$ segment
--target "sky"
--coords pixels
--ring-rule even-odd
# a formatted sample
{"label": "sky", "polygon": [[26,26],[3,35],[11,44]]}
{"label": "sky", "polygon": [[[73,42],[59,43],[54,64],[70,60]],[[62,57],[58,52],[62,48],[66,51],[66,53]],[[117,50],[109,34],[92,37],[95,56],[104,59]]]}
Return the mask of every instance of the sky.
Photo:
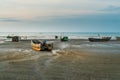
{"label": "sky", "polygon": [[0,32],[120,32],[120,0],[1,0],[0,3]]}

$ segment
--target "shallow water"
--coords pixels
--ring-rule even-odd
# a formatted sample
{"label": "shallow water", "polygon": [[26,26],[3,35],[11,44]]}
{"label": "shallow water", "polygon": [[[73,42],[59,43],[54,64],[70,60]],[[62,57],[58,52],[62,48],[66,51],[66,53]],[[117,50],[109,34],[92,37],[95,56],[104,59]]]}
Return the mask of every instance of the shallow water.
{"label": "shallow water", "polygon": [[[120,49],[119,42],[98,43],[85,42],[77,41],[76,40],[74,45],[74,41],[66,42],[62,42],[56,41],[54,44],[54,48],[53,53],[51,52],[44,52],[36,51],[32,50],[30,46],[30,42],[9,43],[0,44],[0,80],[119,80],[120,78]],[[58,52],[60,54],[55,54]]]}
{"label": "shallow water", "polygon": [[1,61],[0,64],[0,80],[82,80],[119,80],[120,78],[120,55],[116,54],[118,55],[111,54],[107,55],[99,54],[101,55],[96,54],[82,53],[84,52],[75,51],[69,52],[69,51],[64,53],[64,52],[60,54],[60,56],[45,55],[38,58],[35,58],[31,60],[17,61]]}
{"label": "shallow water", "polygon": [[120,43],[118,42],[85,42],[87,43],[83,43],[78,45],[79,44],[75,45],[71,45],[71,48],[77,49],[76,48],[82,51],[85,51],[97,53],[109,53],[107,54],[112,53],[120,53]]}

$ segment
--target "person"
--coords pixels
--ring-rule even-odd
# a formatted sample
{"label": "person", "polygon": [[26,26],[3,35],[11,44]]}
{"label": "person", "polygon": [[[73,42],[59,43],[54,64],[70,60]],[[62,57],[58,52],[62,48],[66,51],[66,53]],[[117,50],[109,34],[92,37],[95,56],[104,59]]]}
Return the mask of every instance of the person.
{"label": "person", "polygon": [[47,41],[45,40],[43,40],[43,45],[45,45]]}
{"label": "person", "polygon": [[55,39],[58,39],[58,36],[55,36]]}
{"label": "person", "polygon": [[41,46],[42,50],[45,50],[47,46],[46,47],[46,42],[48,41],[44,40],[43,40],[42,44],[42,48]]}

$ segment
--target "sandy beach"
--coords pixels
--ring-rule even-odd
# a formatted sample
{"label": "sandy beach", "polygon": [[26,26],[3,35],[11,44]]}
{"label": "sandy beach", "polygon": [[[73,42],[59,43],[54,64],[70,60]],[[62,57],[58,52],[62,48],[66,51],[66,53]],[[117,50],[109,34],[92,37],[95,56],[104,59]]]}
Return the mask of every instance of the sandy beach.
{"label": "sandy beach", "polygon": [[35,51],[31,49],[30,41],[10,42],[1,43],[0,46],[0,80],[120,80],[120,42],[118,41],[103,42],[99,43],[90,42],[86,40],[81,40],[76,39],[66,42],[62,42],[58,40],[47,40],[53,42],[54,48],[52,52],[42,51]]}

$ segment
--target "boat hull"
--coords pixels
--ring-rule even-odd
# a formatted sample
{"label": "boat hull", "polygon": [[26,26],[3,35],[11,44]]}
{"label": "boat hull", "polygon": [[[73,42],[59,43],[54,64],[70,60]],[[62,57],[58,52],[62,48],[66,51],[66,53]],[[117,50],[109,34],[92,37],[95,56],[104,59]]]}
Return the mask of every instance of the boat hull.
{"label": "boat hull", "polygon": [[110,41],[111,37],[105,37],[101,38],[88,38],[90,42],[103,42]]}
{"label": "boat hull", "polygon": [[63,36],[65,37],[61,38],[61,41],[68,41],[69,40],[67,36]]}
{"label": "boat hull", "polygon": [[120,37],[116,37],[116,40],[120,41]]}
{"label": "boat hull", "polygon": [[40,43],[36,43],[33,41],[31,41],[31,45],[32,49],[37,50],[35,51],[40,51],[41,49],[41,44]]}

